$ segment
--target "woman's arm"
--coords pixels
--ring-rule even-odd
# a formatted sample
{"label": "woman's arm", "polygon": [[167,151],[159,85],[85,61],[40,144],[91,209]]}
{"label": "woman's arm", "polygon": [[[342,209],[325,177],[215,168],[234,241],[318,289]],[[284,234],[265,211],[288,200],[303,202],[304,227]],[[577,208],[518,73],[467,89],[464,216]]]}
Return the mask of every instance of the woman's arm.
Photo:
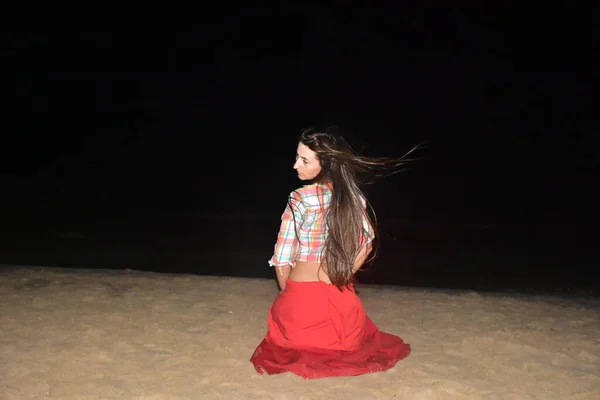
{"label": "woman's arm", "polygon": [[363,247],[358,254],[355,260],[353,271],[353,273],[356,273],[359,268],[363,265],[371,251],[372,251],[372,243],[370,242],[364,246]]}
{"label": "woman's arm", "polygon": [[299,244],[296,232],[296,226],[300,226],[304,220],[306,209],[302,201],[302,196],[295,191],[290,194],[286,208],[281,218],[281,223],[274,249],[274,253],[268,264],[274,268],[280,291],[284,290],[292,268],[295,264],[295,260],[299,249]]}
{"label": "woman's arm", "polygon": [[363,235],[361,241],[366,239],[367,243],[362,247],[357,256],[355,260],[353,269],[353,273],[357,272],[367,259],[373,248],[372,240],[373,242],[375,235],[374,230],[367,216],[366,208],[367,204],[365,198],[361,198],[365,211],[363,215]]}
{"label": "woman's arm", "polygon": [[286,282],[289,277],[291,273],[291,266],[289,265],[286,265],[282,266],[274,266],[278,283],[280,289],[280,293],[284,291],[286,286]]}

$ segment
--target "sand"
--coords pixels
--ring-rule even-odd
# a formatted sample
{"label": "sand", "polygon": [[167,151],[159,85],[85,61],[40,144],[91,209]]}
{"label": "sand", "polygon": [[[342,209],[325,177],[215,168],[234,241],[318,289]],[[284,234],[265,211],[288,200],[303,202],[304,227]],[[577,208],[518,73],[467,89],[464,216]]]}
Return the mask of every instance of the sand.
{"label": "sand", "polygon": [[51,399],[125,399],[129,400],[232,399],[600,399],[600,306],[594,298],[568,298],[377,286],[360,286],[360,295],[369,315],[381,329],[398,335],[412,345],[412,354],[389,371],[353,377],[306,380],[289,373],[271,376],[257,374],[248,359],[265,334],[267,310],[277,293],[274,280],[162,274],[136,271],[77,270],[31,267],[0,268],[0,400]]}

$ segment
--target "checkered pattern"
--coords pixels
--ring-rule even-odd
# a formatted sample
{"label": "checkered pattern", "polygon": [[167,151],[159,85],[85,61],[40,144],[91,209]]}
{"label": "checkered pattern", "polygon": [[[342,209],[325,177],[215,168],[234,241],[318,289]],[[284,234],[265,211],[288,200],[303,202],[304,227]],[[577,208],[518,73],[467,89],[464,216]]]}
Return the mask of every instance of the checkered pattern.
{"label": "checkered pattern", "polygon": [[[281,224],[274,250],[274,254],[269,261],[269,266],[280,266],[289,265],[294,267],[297,261],[313,262],[320,263],[327,232],[325,217],[326,211],[331,199],[331,191],[327,186],[318,184],[304,186],[290,193],[287,205],[281,218]],[[364,218],[364,236],[367,244],[373,239],[374,235],[373,229]]]}

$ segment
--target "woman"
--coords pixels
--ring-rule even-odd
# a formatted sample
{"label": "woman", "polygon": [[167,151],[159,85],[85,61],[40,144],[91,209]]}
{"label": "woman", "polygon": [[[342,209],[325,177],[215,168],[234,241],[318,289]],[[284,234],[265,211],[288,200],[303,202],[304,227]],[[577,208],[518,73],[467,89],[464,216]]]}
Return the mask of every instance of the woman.
{"label": "woman", "polygon": [[294,167],[300,179],[309,183],[291,193],[282,220],[273,256],[268,262],[276,271],[280,292],[270,308],[268,316],[268,332],[250,359],[259,373],[275,374],[290,371],[305,378],[356,375],[388,369],[410,354],[410,346],[399,337],[379,331],[367,315],[353,287],[355,273],[373,252],[374,221],[367,211],[365,198],[359,187],[359,177],[380,167],[395,171],[407,161],[405,157],[398,159],[356,157],[342,137],[331,133],[308,130],[302,133],[298,146]]}

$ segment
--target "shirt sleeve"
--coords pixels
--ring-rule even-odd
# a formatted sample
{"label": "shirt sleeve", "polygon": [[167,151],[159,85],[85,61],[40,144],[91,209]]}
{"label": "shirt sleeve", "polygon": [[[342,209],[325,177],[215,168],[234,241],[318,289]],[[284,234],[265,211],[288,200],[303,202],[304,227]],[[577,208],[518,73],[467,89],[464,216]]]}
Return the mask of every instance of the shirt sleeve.
{"label": "shirt sleeve", "polygon": [[299,193],[295,191],[290,194],[288,199],[288,203],[281,217],[281,223],[279,232],[277,237],[277,241],[274,247],[274,253],[272,257],[269,261],[269,266],[280,266],[289,265],[294,268],[296,262],[295,260],[298,253],[299,245],[297,237],[296,229],[299,229],[303,222],[306,215],[306,208]]}

